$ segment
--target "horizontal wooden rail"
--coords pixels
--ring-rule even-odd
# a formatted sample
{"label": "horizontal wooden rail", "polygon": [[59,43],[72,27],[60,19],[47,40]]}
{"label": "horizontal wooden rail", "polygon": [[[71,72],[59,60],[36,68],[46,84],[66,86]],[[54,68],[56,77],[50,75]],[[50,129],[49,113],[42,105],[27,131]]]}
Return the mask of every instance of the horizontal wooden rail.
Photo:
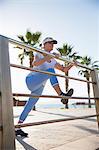
{"label": "horizontal wooden rail", "polygon": [[[57,98],[70,99],[80,99],[78,100],[85,99],[89,99],[88,97],[73,97],[65,96],[61,96],[47,95],[34,95],[30,94],[18,93],[13,93],[13,96],[26,97],[27,97],[40,98],[38,97],[43,98]],[[90,97],[90,99],[93,99],[91,100],[99,99],[99,98]]]}
{"label": "horizontal wooden rail", "polygon": [[[56,57],[55,55],[45,51],[38,48],[33,47],[30,45],[25,44],[21,42],[14,40],[10,38],[9,37],[9,42],[11,42],[13,44],[18,45],[22,48],[28,49],[28,51],[35,51],[40,53],[45,54],[52,56],[52,57],[65,62],[71,62],[69,63],[74,62],[70,60],[62,57],[60,56],[61,57]],[[77,63],[78,66],[89,70],[93,70],[93,68],[83,65],[78,62]]]}
{"label": "horizontal wooden rail", "polygon": [[[6,37],[2,35],[0,35],[0,36],[4,37],[8,39],[10,43],[20,46],[20,47],[28,50],[29,51],[35,51],[41,53],[46,54],[50,56],[59,60],[61,60],[65,62],[71,62],[69,63],[74,62],[66,58],[64,58],[60,56],[61,57],[56,57],[55,55],[50,53],[38,48],[36,48],[28,44],[25,44],[16,40],[12,39],[8,37]],[[78,62],[77,63],[78,66],[89,70],[93,70],[93,68],[83,65]]]}
{"label": "horizontal wooden rail", "polygon": [[27,67],[19,65],[14,64],[10,64],[11,68],[12,67],[18,68],[31,71],[35,72],[39,72],[45,74],[57,76],[70,79],[73,80],[82,81],[80,82],[85,82],[95,84],[97,83],[86,80],[76,78],[63,75],[55,73],[48,72],[46,71],[38,70]]}
{"label": "horizontal wooden rail", "polygon": [[57,119],[53,120],[42,121],[38,122],[28,123],[23,124],[25,123],[21,124],[15,125],[15,128],[23,127],[34,126],[38,125],[47,124],[59,122],[68,121],[72,120],[85,119],[87,118],[99,116],[99,114],[95,115],[82,116],[70,118]]}

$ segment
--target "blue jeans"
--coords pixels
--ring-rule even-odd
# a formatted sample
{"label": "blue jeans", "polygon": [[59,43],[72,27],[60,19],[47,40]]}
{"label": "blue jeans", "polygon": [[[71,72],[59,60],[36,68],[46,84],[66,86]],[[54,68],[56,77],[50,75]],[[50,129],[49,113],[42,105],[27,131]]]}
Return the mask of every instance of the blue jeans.
{"label": "blue jeans", "polygon": [[[42,94],[44,87],[45,82],[49,79],[50,79],[51,85],[54,86],[58,84],[59,84],[56,76],[50,75],[45,74],[37,72],[35,72],[32,74],[27,76],[26,79],[26,83],[28,88],[31,92],[31,94],[38,95],[42,95]],[[30,97],[25,106],[23,111],[20,116],[19,121],[23,122],[25,120],[29,113],[37,102],[39,98],[36,98]],[[47,71],[53,73],[55,73],[55,70],[52,68],[50,68],[45,71]]]}

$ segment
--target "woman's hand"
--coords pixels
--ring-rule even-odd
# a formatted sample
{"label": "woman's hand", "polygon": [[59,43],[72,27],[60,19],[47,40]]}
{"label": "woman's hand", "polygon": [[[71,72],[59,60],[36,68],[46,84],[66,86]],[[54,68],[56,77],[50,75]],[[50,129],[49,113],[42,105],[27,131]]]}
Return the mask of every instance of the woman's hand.
{"label": "woman's hand", "polygon": [[35,58],[35,62],[34,60],[32,64],[34,65],[32,66],[38,66],[42,64],[47,61],[47,62],[51,62],[49,61],[53,58],[52,57],[48,55],[44,55],[44,58],[40,59],[36,56]]}
{"label": "woman's hand", "polygon": [[52,56],[47,55],[43,58],[47,61],[48,61],[52,59]]}
{"label": "woman's hand", "polygon": [[71,63],[67,66],[65,67],[62,65],[58,63],[56,63],[55,68],[62,71],[63,72],[68,73],[66,72],[74,66],[77,66],[77,62],[72,62],[74,63]]}
{"label": "woman's hand", "polygon": [[77,66],[77,62],[75,61],[71,63],[67,66],[63,68],[63,72],[68,73],[66,72],[74,66]]}

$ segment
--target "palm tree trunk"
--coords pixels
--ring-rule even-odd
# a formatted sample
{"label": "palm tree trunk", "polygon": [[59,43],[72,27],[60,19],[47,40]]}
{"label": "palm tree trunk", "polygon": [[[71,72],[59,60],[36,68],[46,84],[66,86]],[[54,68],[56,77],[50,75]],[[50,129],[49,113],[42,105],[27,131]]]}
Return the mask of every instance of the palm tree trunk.
{"label": "palm tree trunk", "polygon": [[[33,66],[32,63],[34,59],[34,56],[32,52],[29,58],[29,60],[30,68],[34,67]],[[36,111],[36,106],[34,106],[33,109],[34,110]]]}
{"label": "palm tree trunk", "polygon": [[[88,95],[88,107],[91,108],[91,104],[90,95],[90,85],[91,84],[87,83],[87,87]],[[89,78],[86,79],[89,81]]]}
{"label": "palm tree trunk", "polygon": [[[66,77],[65,80],[65,87],[66,93],[68,91],[69,83],[69,81]],[[65,106],[66,109],[70,108],[68,106],[68,102]],[[68,76],[69,73],[68,70],[66,74],[65,72],[65,76]],[[67,66],[66,62],[65,64],[65,68]]]}
{"label": "palm tree trunk", "polygon": [[30,55],[29,60],[30,68],[34,67],[33,66],[32,63],[34,59],[34,57],[33,53],[31,54]]}

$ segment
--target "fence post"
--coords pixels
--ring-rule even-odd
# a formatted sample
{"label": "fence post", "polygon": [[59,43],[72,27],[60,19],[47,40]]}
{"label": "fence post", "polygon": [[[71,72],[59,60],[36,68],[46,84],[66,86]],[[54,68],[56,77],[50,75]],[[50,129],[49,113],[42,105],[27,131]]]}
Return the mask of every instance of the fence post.
{"label": "fence post", "polygon": [[13,112],[13,102],[12,98],[11,83],[10,69],[9,54],[8,49],[9,51],[8,44],[8,39],[0,35],[0,149],[3,150],[15,150],[15,134],[14,129]]}
{"label": "fence post", "polygon": [[[96,114],[98,114],[99,115],[99,79],[98,74],[96,70],[92,70],[94,71],[91,71],[91,74],[92,82],[96,82],[96,84],[93,84],[93,89],[94,97],[98,98],[96,100],[95,98],[96,110]],[[99,130],[99,117],[98,115],[97,118],[98,128]]]}

